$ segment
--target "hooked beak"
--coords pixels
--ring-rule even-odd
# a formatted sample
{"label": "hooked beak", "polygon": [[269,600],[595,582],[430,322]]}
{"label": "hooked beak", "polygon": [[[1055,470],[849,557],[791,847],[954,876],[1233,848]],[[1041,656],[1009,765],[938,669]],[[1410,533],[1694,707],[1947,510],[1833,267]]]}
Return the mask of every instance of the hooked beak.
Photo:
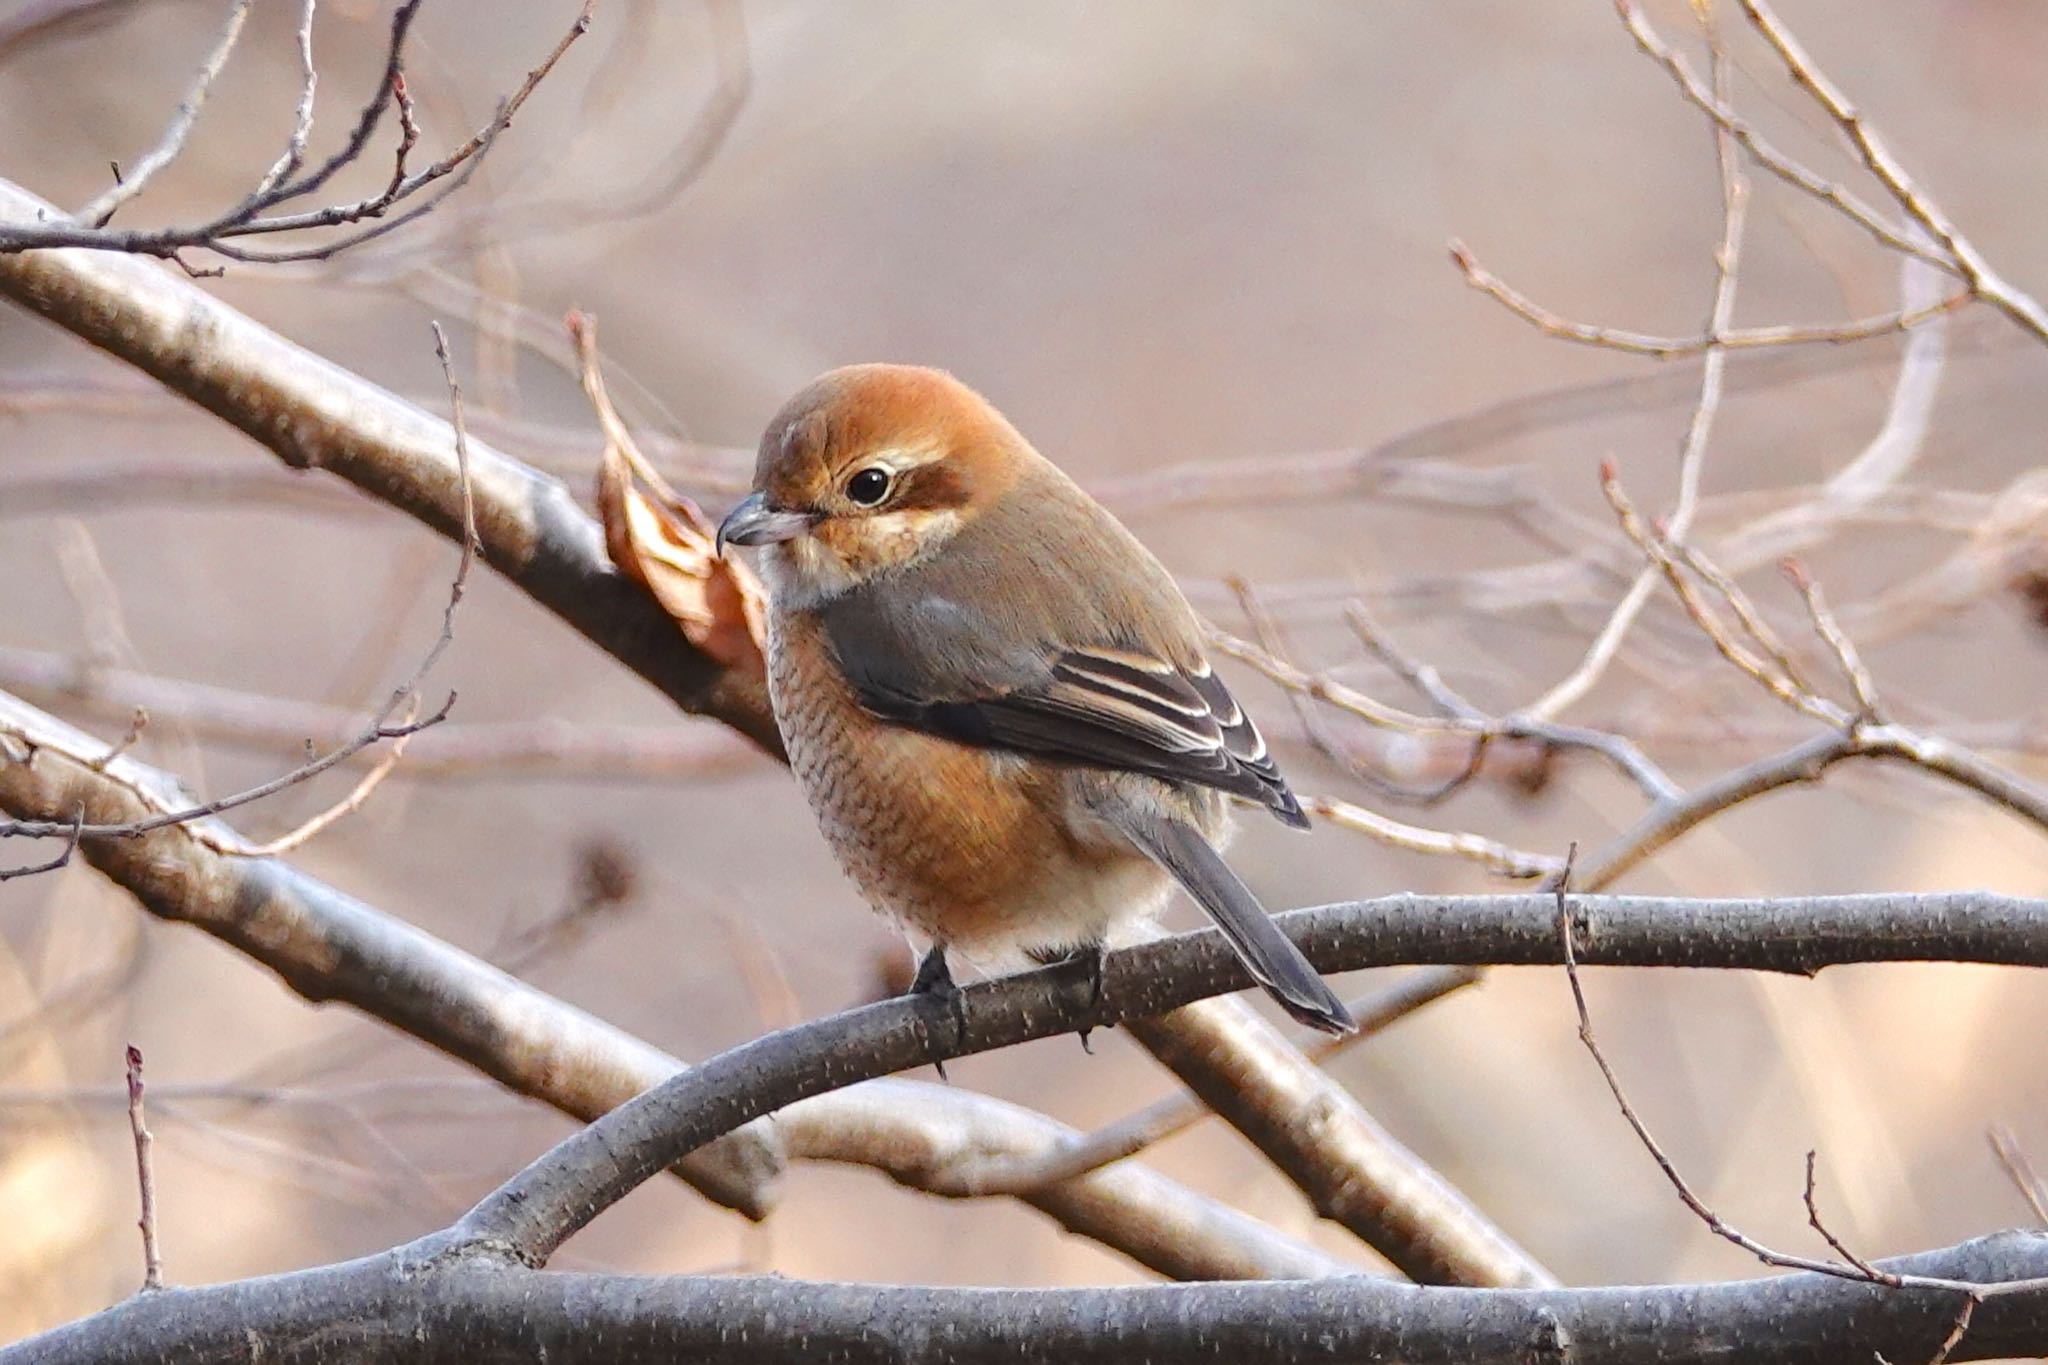
{"label": "hooked beak", "polygon": [[765,494],[756,491],[730,510],[718,528],[715,547],[719,557],[724,557],[728,544],[748,547],[785,542],[807,533],[815,522],[809,513],[775,508],[767,502]]}

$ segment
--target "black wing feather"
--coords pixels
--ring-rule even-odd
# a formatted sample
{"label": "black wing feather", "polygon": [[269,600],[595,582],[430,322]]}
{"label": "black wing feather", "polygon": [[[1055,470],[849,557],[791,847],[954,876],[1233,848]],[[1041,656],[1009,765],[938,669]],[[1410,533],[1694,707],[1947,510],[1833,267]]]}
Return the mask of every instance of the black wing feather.
{"label": "black wing feather", "polygon": [[[1162,568],[1082,493],[1060,482],[1042,485],[1037,496],[1068,502],[1066,518],[987,511],[955,535],[947,551],[817,608],[839,662],[863,706],[887,720],[964,743],[1214,788],[1261,803],[1290,825],[1308,825],[1253,724],[1200,655],[1196,623]],[[1132,558],[1122,579],[1106,584],[1099,570],[1100,542],[1127,541]],[[1035,567],[1030,592],[1012,586],[1020,546]],[[1146,618],[1169,638],[1139,641],[1131,621]],[[1077,539],[1076,527],[1092,528],[1090,540]]]}
{"label": "black wing feather", "polygon": [[1215,788],[1260,803],[1288,824],[1304,827],[1309,823],[1273,762],[1257,730],[1213,672],[1182,670],[1160,660],[1113,649],[1065,651],[1054,659],[1043,682],[969,700],[920,698],[874,686],[859,689],[863,704],[882,717],[974,746],[1007,750]]}

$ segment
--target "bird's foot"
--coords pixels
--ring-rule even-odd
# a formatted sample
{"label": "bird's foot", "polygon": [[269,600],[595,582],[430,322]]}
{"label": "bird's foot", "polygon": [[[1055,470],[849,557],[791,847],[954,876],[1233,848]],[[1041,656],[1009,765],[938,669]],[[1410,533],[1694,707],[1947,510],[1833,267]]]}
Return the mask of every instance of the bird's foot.
{"label": "bird's foot", "polygon": [[[908,995],[946,1010],[953,1026],[955,1050],[965,1047],[967,1029],[967,1017],[962,990],[952,976],[943,945],[934,943],[920,960]],[[943,1060],[935,1056],[932,1062],[942,1081],[949,1081]]]}
{"label": "bird's foot", "polygon": [[1099,1024],[1104,987],[1104,968],[1106,949],[1101,943],[1080,946],[1059,961],[1057,965],[1071,969],[1080,976],[1086,991],[1086,1006],[1090,1021],[1079,1030],[1077,1035],[1085,1052],[1093,1056],[1090,1034]]}

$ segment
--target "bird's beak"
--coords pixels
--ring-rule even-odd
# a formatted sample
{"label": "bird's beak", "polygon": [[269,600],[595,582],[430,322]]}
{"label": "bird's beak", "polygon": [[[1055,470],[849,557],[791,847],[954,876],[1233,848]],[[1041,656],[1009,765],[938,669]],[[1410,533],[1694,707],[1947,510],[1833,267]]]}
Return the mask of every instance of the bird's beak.
{"label": "bird's beak", "polygon": [[728,544],[751,547],[788,541],[809,532],[815,520],[807,513],[776,508],[768,503],[765,494],[756,491],[732,509],[719,526],[716,536],[716,550],[720,557],[724,556]]}

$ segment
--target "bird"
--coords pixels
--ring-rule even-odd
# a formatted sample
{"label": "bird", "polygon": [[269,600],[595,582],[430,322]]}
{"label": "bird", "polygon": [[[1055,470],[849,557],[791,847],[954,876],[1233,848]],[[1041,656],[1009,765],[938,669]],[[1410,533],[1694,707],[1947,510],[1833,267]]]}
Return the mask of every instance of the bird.
{"label": "bird", "polygon": [[1299,829],[1310,824],[1255,726],[1204,656],[1200,621],[1161,562],[972,388],[941,369],[866,363],[830,370],[794,395],[769,422],[759,446],[752,490],[720,523],[715,550],[753,546],[767,598],[765,647],[770,699],[792,768],[841,867],[872,907],[928,943],[912,990],[958,999],[948,951],[986,970],[1073,961],[1087,966],[1099,1005],[1103,953],[1152,920],[1177,883],[1213,918],[1253,979],[1294,1019],[1330,1034],[1355,1031],[1354,1018],[1219,854],[1236,797]]}

